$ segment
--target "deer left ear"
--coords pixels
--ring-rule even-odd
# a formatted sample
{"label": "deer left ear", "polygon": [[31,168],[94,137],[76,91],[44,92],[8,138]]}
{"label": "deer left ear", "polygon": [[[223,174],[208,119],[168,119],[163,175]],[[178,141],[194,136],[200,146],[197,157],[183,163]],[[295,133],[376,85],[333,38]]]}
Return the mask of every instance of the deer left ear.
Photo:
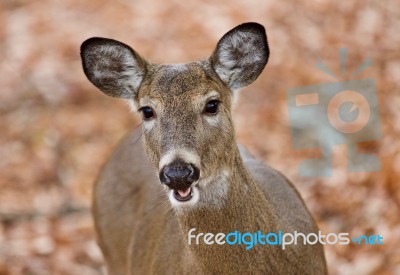
{"label": "deer left ear", "polygon": [[88,79],[98,88],[104,93],[110,96],[129,99],[133,98],[137,92],[145,75],[147,62],[139,56],[132,48],[116,40],[104,38],[95,37],[89,39],[82,43],[81,48],[81,58],[84,71]]}
{"label": "deer left ear", "polygon": [[224,83],[233,90],[239,89],[252,83],[260,75],[268,61],[269,54],[269,50],[266,33],[264,27],[257,23],[244,23],[231,30],[222,37],[218,43],[216,48],[210,58],[210,61],[213,69]]}

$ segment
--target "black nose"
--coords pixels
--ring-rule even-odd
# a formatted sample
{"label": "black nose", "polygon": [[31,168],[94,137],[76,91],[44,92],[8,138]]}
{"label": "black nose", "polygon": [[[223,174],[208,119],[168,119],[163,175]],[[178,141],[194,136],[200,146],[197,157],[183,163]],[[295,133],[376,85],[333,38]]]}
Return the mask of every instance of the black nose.
{"label": "black nose", "polygon": [[191,184],[199,179],[199,175],[200,173],[198,168],[191,164],[188,164],[180,160],[176,160],[169,164],[164,167],[161,171],[159,176],[161,182],[169,187],[169,188],[177,190],[185,190],[190,187]]}

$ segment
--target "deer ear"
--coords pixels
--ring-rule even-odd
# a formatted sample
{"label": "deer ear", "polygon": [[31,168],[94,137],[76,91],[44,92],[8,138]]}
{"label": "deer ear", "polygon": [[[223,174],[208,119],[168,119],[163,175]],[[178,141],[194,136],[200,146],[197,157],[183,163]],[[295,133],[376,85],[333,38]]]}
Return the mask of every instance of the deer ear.
{"label": "deer ear", "polygon": [[87,77],[96,87],[109,96],[118,97],[128,99],[133,97],[137,92],[144,77],[146,68],[146,62],[130,47],[118,41],[110,39],[93,37],[83,42],[81,46],[81,56],[84,72]]}
{"label": "deer ear", "polygon": [[244,23],[231,30],[222,37],[218,43],[210,59],[211,65],[222,81],[226,83],[232,90],[235,90],[248,85],[254,81],[262,72],[268,60],[269,54],[269,50],[265,30],[263,26],[257,23]]}

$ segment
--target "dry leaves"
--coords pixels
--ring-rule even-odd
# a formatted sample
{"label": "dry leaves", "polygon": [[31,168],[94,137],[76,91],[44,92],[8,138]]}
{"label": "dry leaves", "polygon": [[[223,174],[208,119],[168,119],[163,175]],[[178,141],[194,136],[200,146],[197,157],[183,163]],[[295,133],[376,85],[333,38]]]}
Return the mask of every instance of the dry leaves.
{"label": "dry leaves", "polygon": [[[242,91],[241,99],[235,109],[238,137],[253,153],[280,170],[295,182],[324,233],[344,231],[353,234],[382,234],[385,244],[381,246],[326,246],[326,253],[331,274],[400,274],[400,158],[398,137],[400,133],[400,105],[399,88],[400,54],[399,49],[400,10],[396,1],[281,1],[233,0],[225,3],[212,1],[115,1],[96,0],[92,1],[51,1],[3,0],[0,4],[0,134],[0,274],[101,274],[103,267],[102,258],[96,243],[89,209],[93,182],[102,164],[118,140],[139,123],[123,103],[102,95],[85,78],[80,65],[79,45],[90,36],[112,37],[131,45],[143,56],[155,62],[177,63],[207,57],[220,37],[232,27],[246,21],[257,21],[266,26],[271,52],[269,64],[256,83]],[[287,88],[336,81],[313,67],[319,57],[335,73],[341,72],[337,51],[340,46],[349,48],[347,67],[351,73],[369,56],[374,65],[359,76],[375,78],[380,103],[383,138],[365,149],[379,154],[382,164],[381,171],[374,173],[348,173],[345,166],[346,149],[343,145],[334,149],[334,177],[305,179],[298,176],[298,162],[314,152],[298,152],[292,149],[286,97]]]}

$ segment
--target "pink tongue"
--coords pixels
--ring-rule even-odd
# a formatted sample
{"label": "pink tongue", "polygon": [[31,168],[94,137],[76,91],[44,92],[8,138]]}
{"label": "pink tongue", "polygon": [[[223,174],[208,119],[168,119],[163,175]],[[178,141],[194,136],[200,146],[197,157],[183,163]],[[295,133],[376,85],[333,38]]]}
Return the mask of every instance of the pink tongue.
{"label": "pink tongue", "polygon": [[189,188],[185,190],[184,191],[180,190],[177,191],[179,195],[183,198],[187,197],[190,193],[191,192],[191,188]]}

